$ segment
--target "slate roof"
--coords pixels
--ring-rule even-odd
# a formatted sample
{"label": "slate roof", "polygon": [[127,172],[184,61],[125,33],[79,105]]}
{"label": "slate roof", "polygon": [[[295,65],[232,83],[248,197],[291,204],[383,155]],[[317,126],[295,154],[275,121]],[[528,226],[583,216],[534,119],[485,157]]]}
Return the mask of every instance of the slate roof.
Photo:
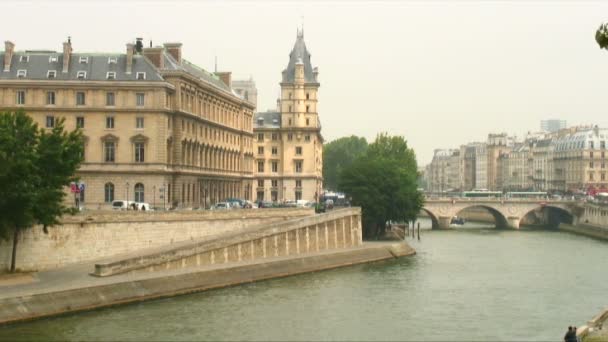
{"label": "slate roof", "polygon": [[[270,111],[268,112],[261,112],[255,113],[254,118],[254,128],[281,128],[281,113],[274,111]],[[262,120],[261,123],[262,123],[260,126],[260,119]]]}
{"label": "slate roof", "polygon": [[290,83],[294,82],[295,76],[295,66],[298,62],[303,63],[304,69],[305,83],[318,83],[314,76],[313,69],[311,62],[311,56],[306,47],[303,36],[303,32],[299,30],[296,41],[292,50],[289,56],[290,58],[287,68],[283,71],[283,75],[282,82],[286,83]]}
{"label": "slate roof", "polygon": [[233,93],[231,89],[217,76],[201,68],[187,60],[183,59],[181,65],[168,53],[165,50],[164,54],[164,69],[169,70],[180,70],[184,71],[201,80],[225,91]]}
{"label": "slate roof", "polygon": [[[115,81],[137,81],[136,77],[138,72],[146,72],[145,81],[163,81],[163,79],[154,66],[141,55],[133,55],[132,74],[126,74],[126,54],[100,53],[72,53],[68,73],[63,73],[63,53],[51,51],[28,51],[24,52],[18,51],[12,56],[10,71],[6,73],[0,68],[0,79],[48,80],[48,70],[56,70],[55,80],[81,80],[77,78],[78,71],[86,71],[86,76],[85,81],[103,81],[107,80],[107,72],[116,72]],[[26,70],[26,76],[21,78],[17,77],[18,70]],[[80,63],[80,57],[88,57],[87,63]],[[108,63],[110,57],[116,58],[116,63]],[[23,62],[21,56],[28,56],[29,60]],[[4,61],[4,52],[0,56],[0,60]],[[51,57],[57,58],[51,62]]]}

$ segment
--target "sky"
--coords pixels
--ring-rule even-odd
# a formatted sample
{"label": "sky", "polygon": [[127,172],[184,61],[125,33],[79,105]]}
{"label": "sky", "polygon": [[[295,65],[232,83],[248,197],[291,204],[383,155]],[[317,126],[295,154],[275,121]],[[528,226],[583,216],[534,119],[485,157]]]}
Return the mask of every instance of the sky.
{"label": "sky", "polygon": [[3,1],[3,12],[13,15],[3,15],[0,39],[14,41],[17,50],[46,49],[61,51],[61,43],[71,36],[74,52],[123,52],[127,42],[143,36],[145,43],[182,42],[183,57],[212,72],[217,55],[218,71],[231,71],[234,78],[254,78],[258,89],[258,111],[276,108],[281,72],[286,66],[299,27],[303,25],[305,39],[313,65],[319,67],[319,113],[326,142],[345,136],[358,135],[372,141],[379,132],[404,136],[417,155],[419,166],[430,162],[435,148],[454,148],[471,141],[485,141],[487,134],[504,132],[518,136],[540,130],[540,120],[554,118],[566,120],[569,125],[595,124],[608,129],[608,51],[599,49],[594,38],[596,28],[608,19],[608,1],[372,1],[144,1],[114,0],[14,1]]}

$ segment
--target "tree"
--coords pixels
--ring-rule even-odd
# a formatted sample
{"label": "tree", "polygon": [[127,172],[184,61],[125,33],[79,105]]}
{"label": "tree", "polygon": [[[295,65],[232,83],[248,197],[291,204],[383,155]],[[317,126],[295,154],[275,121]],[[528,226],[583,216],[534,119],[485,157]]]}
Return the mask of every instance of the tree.
{"label": "tree", "polygon": [[68,210],[63,204],[64,188],[77,179],[74,175],[82,160],[83,148],[83,137],[79,129],[68,133],[64,131],[64,119],[58,119],[53,129],[48,130],[40,128],[22,109],[16,112],[5,112],[0,114],[0,187],[1,191],[0,200],[0,238],[13,240],[11,271],[15,271],[17,247],[20,232],[37,224],[43,225],[44,229],[57,223],[59,217]]}
{"label": "tree", "polygon": [[341,172],[340,177],[339,189],[347,194],[352,200],[353,205],[362,206],[363,233],[366,238],[377,237],[384,233],[387,220],[403,220],[410,221],[415,219],[423,204],[422,194],[417,191],[417,166],[414,152],[407,147],[407,143],[403,137],[380,134],[372,144],[370,144],[365,154],[356,159],[350,167]]}
{"label": "tree", "polygon": [[367,148],[368,144],[365,138],[360,137],[354,136],[340,138],[329,143],[323,146],[323,169],[324,187],[332,190],[336,190],[338,186],[340,172],[346,168],[350,167],[356,158],[364,154]]}
{"label": "tree", "polygon": [[608,51],[608,24],[603,24],[597,29],[595,37],[596,41],[601,49],[607,49]]}

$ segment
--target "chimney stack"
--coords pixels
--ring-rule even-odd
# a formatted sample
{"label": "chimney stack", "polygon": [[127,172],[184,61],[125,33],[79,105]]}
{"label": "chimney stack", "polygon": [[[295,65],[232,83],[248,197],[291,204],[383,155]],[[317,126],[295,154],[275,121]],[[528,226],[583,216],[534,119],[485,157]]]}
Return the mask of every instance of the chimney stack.
{"label": "chimney stack", "polygon": [[215,75],[217,75],[223,83],[227,85],[230,88],[232,88],[231,83],[231,72],[215,72]]}
{"label": "chimney stack", "polygon": [[8,72],[10,71],[11,61],[14,54],[14,50],[15,44],[10,41],[5,41],[5,45],[4,66],[4,72]]}
{"label": "chimney stack", "polygon": [[154,65],[159,69],[164,69],[164,61],[163,54],[164,48],[160,47],[153,47],[151,48],[144,48],[143,50],[143,54],[145,58],[146,58]]}
{"label": "chimney stack", "polygon": [[131,74],[132,70],[133,57],[134,51],[134,44],[130,43],[129,42],[126,46],[126,74]]}
{"label": "chimney stack", "polygon": [[165,43],[164,46],[168,53],[180,64],[181,64],[181,58],[182,56],[181,51],[182,43],[176,42],[178,43]]}
{"label": "chimney stack", "polygon": [[63,43],[63,68],[62,72],[64,73],[68,73],[72,50],[71,41],[70,37],[68,37],[68,41]]}

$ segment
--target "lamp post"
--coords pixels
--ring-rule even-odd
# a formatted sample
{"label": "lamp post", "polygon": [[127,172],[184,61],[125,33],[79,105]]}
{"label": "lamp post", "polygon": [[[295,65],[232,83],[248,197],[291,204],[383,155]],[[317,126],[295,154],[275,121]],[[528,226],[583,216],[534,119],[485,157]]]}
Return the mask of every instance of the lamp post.
{"label": "lamp post", "polygon": [[126,182],[126,198],[127,206],[127,210],[129,210],[129,182]]}
{"label": "lamp post", "polygon": [[156,187],[154,184],[153,189],[153,208],[155,208],[155,200],[156,198],[155,193]]}

